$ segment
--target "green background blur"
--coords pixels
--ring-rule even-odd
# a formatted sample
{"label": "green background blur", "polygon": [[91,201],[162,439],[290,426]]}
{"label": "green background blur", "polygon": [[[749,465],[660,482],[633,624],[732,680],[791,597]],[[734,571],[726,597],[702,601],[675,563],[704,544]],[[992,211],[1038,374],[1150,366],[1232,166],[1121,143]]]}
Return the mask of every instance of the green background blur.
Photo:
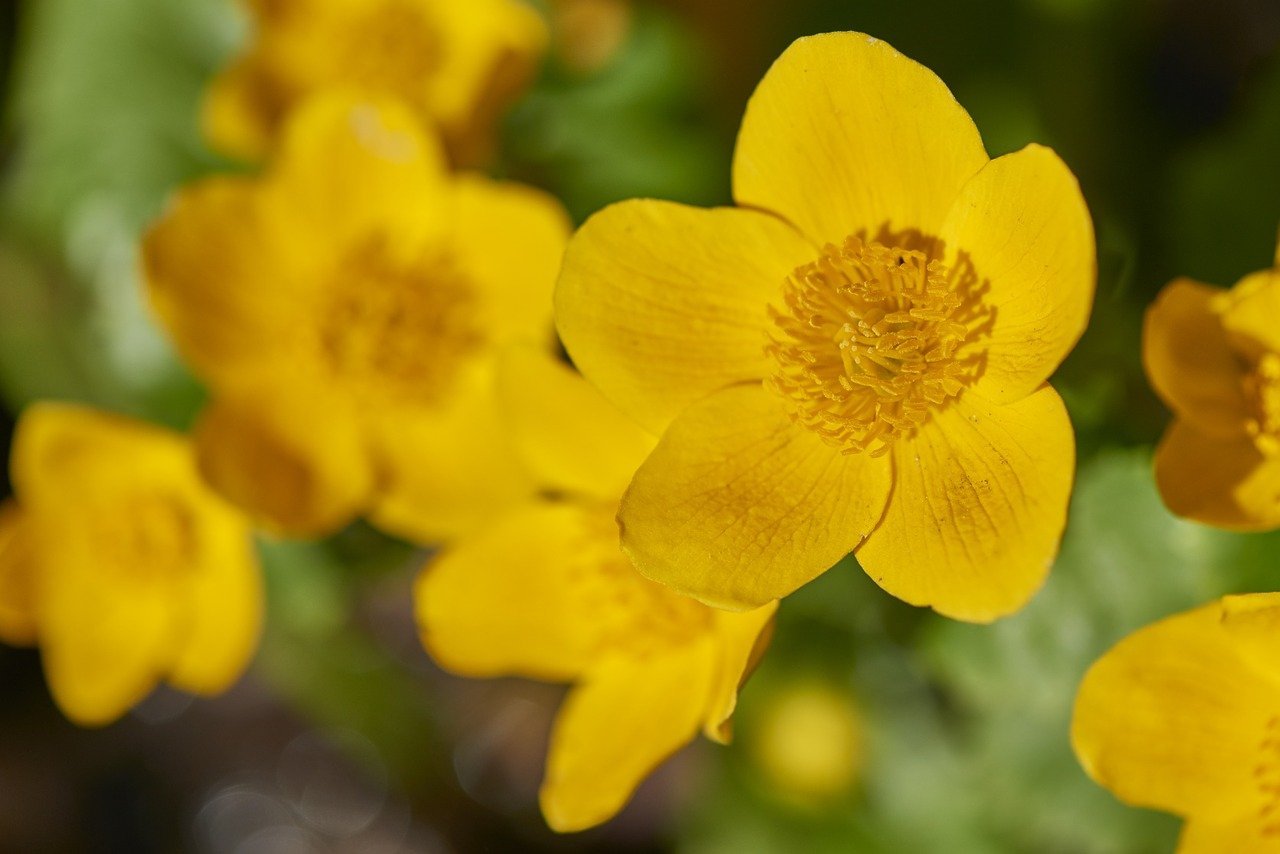
{"label": "green background blur", "polygon": [[[304,852],[637,851],[724,852],[1170,852],[1178,822],[1121,805],[1085,777],[1072,758],[1066,736],[1074,687],[1089,662],[1129,630],[1226,592],[1280,589],[1280,535],[1227,535],[1175,520],[1163,510],[1150,478],[1150,450],[1168,417],[1142,378],[1138,341],[1143,309],[1167,280],[1181,274],[1224,285],[1271,263],[1280,217],[1280,4],[1273,0],[883,0],[674,0],[637,3],[625,41],[604,67],[584,73],[550,58],[532,92],[508,115],[498,173],[551,189],[579,220],[608,201],[644,195],[704,204],[727,203],[732,140],[747,96],[771,61],[798,35],[851,28],[874,34],[938,72],[974,117],[993,156],[1035,140],[1055,147],[1081,179],[1100,241],[1098,293],[1091,328],[1057,378],[1079,433],[1081,470],[1062,556],[1046,588],[1023,613],[987,628],[952,623],[883,595],[850,561],[783,602],[773,649],[744,693],[734,747],[694,746],[666,765],[615,823],[571,838],[545,830],[534,805],[547,727],[562,689],[516,681],[468,682],[440,674],[417,647],[408,588],[423,556],[360,525],[323,544],[263,543],[270,606],[264,646],[250,675],[226,697],[198,703],[163,689],[122,722],[102,731],[77,731],[48,701],[35,651],[0,648],[0,852]],[[7,441],[15,413],[37,397],[77,399],[184,428],[202,398],[148,318],[137,289],[135,238],[178,183],[225,166],[203,148],[194,121],[202,85],[245,35],[228,0],[0,0],[4,98],[0,210],[0,445]],[[854,699],[862,712],[867,754],[859,785],[835,797],[801,803],[777,790],[754,757],[770,702],[815,679]]]}

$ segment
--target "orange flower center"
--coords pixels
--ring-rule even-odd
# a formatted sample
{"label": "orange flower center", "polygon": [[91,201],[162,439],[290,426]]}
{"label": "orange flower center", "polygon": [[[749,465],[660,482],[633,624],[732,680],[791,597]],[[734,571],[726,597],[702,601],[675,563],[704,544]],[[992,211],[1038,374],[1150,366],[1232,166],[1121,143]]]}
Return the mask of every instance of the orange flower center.
{"label": "orange flower center", "polygon": [[768,308],[775,327],[766,348],[777,366],[765,384],[785,399],[793,419],[845,453],[885,454],[896,439],[910,435],[929,420],[931,412],[955,398],[977,375],[981,357],[960,358],[960,350],[972,339],[973,320],[991,313],[968,296],[969,276],[955,276],[946,265],[918,250],[886,246],[851,236],[839,247],[828,245],[817,260],[796,269],[783,284],[783,309]]}
{"label": "orange flower center", "polygon": [[353,23],[349,37],[341,42],[347,49],[343,51],[337,66],[347,78],[373,90],[394,92],[415,102],[421,100],[427,83],[440,67],[442,40],[438,26],[421,3],[402,0],[386,0],[372,5],[370,9]]}
{"label": "orange flower center", "polygon": [[1280,452],[1280,354],[1268,353],[1261,358],[1253,371],[1246,375],[1244,381],[1246,394],[1252,406],[1253,414],[1246,426],[1256,445],[1264,453],[1270,455]]}
{"label": "orange flower center", "polygon": [[639,574],[621,550],[614,506],[603,506],[589,518],[579,553],[580,559],[572,569],[574,586],[579,595],[578,612],[598,619],[601,626],[597,642],[600,652],[612,651],[641,656],[672,647],[686,644],[710,628],[710,610],[694,600],[676,594]]}
{"label": "orange flower center", "polygon": [[470,282],[443,257],[430,257],[407,263],[391,259],[382,240],[374,239],[356,248],[339,267],[321,327],[319,344],[324,359],[334,376],[350,385],[358,393],[396,401],[435,402],[447,393],[463,362],[482,344],[483,338],[476,326],[476,298]]}

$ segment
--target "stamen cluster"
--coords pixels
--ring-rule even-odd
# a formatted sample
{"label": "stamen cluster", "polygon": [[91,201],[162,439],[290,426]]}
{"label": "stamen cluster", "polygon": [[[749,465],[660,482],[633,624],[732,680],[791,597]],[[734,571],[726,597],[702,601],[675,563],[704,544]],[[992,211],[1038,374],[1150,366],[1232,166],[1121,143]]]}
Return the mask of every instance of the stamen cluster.
{"label": "stamen cluster", "polygon": [[776,329],[765,349],[778,365],[766,384],[787,400],[793,419],[847,453],[885,454],[894,440],[906,436],[928,421],[931,411],[958,395],[971,377],[967,364],[955,356],[970,334],[962,320],[964,296],[955,289],[946,265],[920,251],[869,243],[851,235],[840,248],[829,244],[817,260],[796,269],[783,284],[784,309],[768,308]]}
{"label": "stamen cluster", "polygon": [[1280,353],[1265,353],[1253,371],[1244,378],[1245,390],[1253,409],[1253,415],[1246,426],[1255,443],[1264,453],[1271,454],[1280,452]]}

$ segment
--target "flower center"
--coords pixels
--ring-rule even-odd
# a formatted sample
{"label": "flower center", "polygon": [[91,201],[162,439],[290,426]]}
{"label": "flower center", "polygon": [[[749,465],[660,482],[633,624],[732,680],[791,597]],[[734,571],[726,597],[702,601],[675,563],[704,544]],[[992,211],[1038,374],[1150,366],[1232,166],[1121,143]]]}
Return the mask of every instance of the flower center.
{"label": "flower center", "polygon": [[434,402],[447,393],[463,362],[484,342],[476,326],[476,297],[470,282],[444,257],[428,257],[407,263],[391,258],[382,239],[374,239],[358,247],[339,267],[321,327],[319,344],[324,358],[334,376],[346,382],[359,394],[397,401]]}
{"label": "flower center", "polygon": [[578,595],[577,611],[599,621],[600,628],[596,643],[600,651],[620,651],[639,656],[687,643],[710,627],[710,613],[707,607],[689,598],[680,596],[640,575],[620,549],[614,506],[603,506],[589,516],[575,566],[571,570]]}
{"label": "flower center", "polygon": [[342,52],[338,67],[346,78],[366,86],[373,90],[394,92],[416,104],[423,98],[427,83],[439,68],[441,60],[441,38],[437,24],[420,2],[406,2],[402,0],[386,0],[370,4],[372,8],[354,22],[349,37],[343,40],[348,49]]}
{"label": "flower center", "polygon": [[1246,428],[1260,451],[1270,456],[1280,452],[1280,353],[1267,353],[1262,356],[1254,370],[1244,377],[1245,392],[1254,414],[1247,423]]}
{"label": "flower center", "polygon": [[172,578],[188,569],[196,553],[196,527],[194,518],[184,502],[175,496],[146,494],[126,499],[119,504],[99,509],[90,525],[95,552],[104,565],[139,582],[152,583]]}
{"label": "flower center", "polygon": [[961,358],[958,351],[972,339],[973,321],[990,315],[990,311],[967,297],[968,278],[955,275],[942,263],[917,250],[886,246],[851,236],[839,247],[828,245],[817,260],[796,269],[783,283],[783,308],[768,308],[774,324],[766,350],[777,366],[765,384],[783,397],[794,420],[848,454],[869,450],[874,457],[886,453],[895,440],[909,435],[928,421],[932,411],[947,404],[978,376],[980,357]]}

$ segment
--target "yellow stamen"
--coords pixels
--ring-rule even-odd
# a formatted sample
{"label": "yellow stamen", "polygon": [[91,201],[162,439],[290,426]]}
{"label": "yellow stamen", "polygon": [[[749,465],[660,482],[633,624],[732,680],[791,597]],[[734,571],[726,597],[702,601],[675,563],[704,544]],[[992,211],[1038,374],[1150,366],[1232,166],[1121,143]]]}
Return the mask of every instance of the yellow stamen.
{"label": "yellow stamen", "polygon": [[1280,452],[1280,353],[1265,353],[1252,372],[1246,375],[1244,381],[1246,395],[1252,405],[1253,416],[1247,423],[1246,427],[1258,448],[1264,453],[1270,455]]}
{"label": "yellow stamen", "polygon": [[816,261],[796,269],[783,285],[784,309],[769,308],[776,329],[765,349],[778,366],[766,384],[787,400],[793,419],[848,454],[869,450],[875,456],[885,454],[894,440],[909,435],[929,420],[930,412],[957,396],[976,376],[977,360],[957,355],[970,339],[973,319],[983,311],[970,303],[944,264],[920,251],[869,243],[851,235],[840,248],[829,244]]}

